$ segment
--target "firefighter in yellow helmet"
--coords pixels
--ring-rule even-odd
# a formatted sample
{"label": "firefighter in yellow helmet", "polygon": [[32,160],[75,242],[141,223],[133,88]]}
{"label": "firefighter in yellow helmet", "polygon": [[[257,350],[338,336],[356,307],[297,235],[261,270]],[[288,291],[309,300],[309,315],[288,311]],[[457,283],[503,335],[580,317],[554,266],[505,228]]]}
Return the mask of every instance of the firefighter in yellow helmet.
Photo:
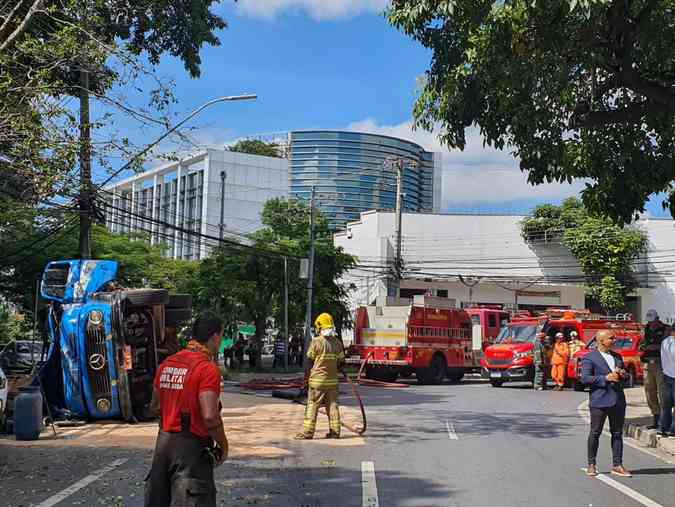
{"label": "firefighter in yellow helmet", "polygon": [[315,328],[319,335],[313,338],[307,353],[311,366],[308,381],[309,390],[302,432],[296,435],[295,439],[302,440],[312,439],[315,431],[319,407],[325,407],[328,415],[330,432],[325,437],[339,439],[341,427],[338,400],[339,389],[338,382],[338,371],[342,368],[345,358],[342,344],[336,333],[332,315],[323,312],[315,321]]}

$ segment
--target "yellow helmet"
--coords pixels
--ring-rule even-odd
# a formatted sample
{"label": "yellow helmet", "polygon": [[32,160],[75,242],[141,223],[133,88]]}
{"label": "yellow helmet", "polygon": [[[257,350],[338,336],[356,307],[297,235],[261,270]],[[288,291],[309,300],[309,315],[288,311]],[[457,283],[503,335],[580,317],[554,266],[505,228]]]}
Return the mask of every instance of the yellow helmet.
{"label": "yellow helmet", "polygon": [[322,313],[316,318],[315,322],[315,326],[318,331],[320,331],[324,329],[335,328],[333,319],[331,315],[327,313]]}

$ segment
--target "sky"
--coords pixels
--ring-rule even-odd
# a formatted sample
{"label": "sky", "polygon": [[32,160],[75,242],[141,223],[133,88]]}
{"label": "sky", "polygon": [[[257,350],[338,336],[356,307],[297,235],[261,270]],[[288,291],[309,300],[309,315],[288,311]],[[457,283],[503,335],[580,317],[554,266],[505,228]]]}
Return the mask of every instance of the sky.
{"label": "sky", "polygon": [[[443,211],[524,212],[541,203],[556,202],[579,192],[585,185],[581,181],[571,184],[549,184],[532,187],[518,168],[518,161],[508,153],[484,147],[480,134],[473,128],[469,133],[467,146],[463,152],[442,147],[435,133],[412,129],[412,112],[418,79],[429,66],[431,53],[416,42],[388,25],[382,13],[389,0],[238,0],[223,0],[215,10],[227,20],[228,28],[218,32],[222,46],[202,48],[201,78],[191,80],[180,61],[165,56],[157,69],[158,75],[175,80],[176,111],[186,113],[216,96],[257,93],[257,101],[221,103],[208,109],[193,122],[190,135],[196,144],[224,145],[242,137],[282,133],[297,129],[340,129],[387,134],[415,141],[429,150],[443,152]],[[659,203],[648,204],[649,216],[664,216]],[[132,126],[121,124],[117,128],[129,130],[142,143],[148,134],[134,131]]]}

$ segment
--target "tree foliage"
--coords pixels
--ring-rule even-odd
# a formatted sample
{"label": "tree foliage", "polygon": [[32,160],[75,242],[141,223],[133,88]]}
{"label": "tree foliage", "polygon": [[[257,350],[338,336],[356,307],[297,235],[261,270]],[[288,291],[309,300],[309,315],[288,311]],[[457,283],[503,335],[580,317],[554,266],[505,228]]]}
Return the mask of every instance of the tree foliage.
{"label": "tree foliage", "polygon": [[520,160],[520,166],[532,184],[585,178],[591,181],[582,194],[587,208],[627,223],[643,208],[646,200],[655,192],[668,192],[667,206],[675,217],[675,149],[675,10],[672,0],[488,0],[470,1],[448,0],[393,0],[388,16],[391,23],[433,51],[433,60],[414,110],[416,125],[430,130],[441,126],[441,140],[453,148],[465,148],[467,127],[477,125],[486,142],[500,149],[509,147]]}
{"label": "tree foliage", "polygon": [[272,157],[279,157],[279,145],[274,143],[268,143],[260,140],[250,139],[242,139],[229,147],[229,151]]}
{"label": "tree foliage", "polygon": [[585,276],[590,296],[598,302],[607,311],[618,310],[624,307],[626,296],[638,286],[633,269],[633,262],[647,249],[647,239],[645,234],[636,228],[619,226],[608,218],[590,214],[578,199],[569,198],[561,206],[547,205],[540,206],[535,209],[532,216],[521,221],[521,234],[527,242],[561,241],[578,261]]}
{"label": "tree foliage", "polygon": [[[231,327],[240,321],[254,322],[259,340],[264,334],[269,316],[273,317],[277,326],[283,325],[284,285],[284,256],[287,256],[289,279],[289,327],[292,331],[302,329],[304,325],[306,302],[306,281],[299,278],[299,257],[305,257],[309,249],[309,209],[304,202],[295,200],[273,199],[266,203],[262,215],[263,228],[250,235],[250,247],[234,247],[226,245],[214,251],[211,256],[201,262],[197,276],[195,292],[197,306],[211,310],[218,303],[222,314]],[[317,212],[315,218],[316,244],[314,296],[314,307],[316,312],[329,311],[335,316],[337,326],[349,326],[351,323],[347,306],[347,291],[338,281],[343,273],[354,266],[355,259],[334,246],[326,218]]]}

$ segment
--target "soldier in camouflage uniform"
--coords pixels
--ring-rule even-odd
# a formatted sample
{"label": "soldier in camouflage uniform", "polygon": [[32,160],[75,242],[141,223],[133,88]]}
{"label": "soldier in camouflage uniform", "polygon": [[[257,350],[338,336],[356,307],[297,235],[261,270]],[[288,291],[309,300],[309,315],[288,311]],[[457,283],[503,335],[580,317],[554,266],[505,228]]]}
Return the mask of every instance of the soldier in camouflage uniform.
{"label": "soldier in camouflage uniform", "polygon": [[547,365],[548,361],[547,340],[547,334],[542,332],[537,334],[534,345],[534,349],[533,353],[534,355],[535,375],[533,387],[538,391],[546,389],[547,379]]}
{"label": "soldier in camouflage uniform", "polygon": [[341,427],[338,399],[339,390],[338,379],[338,372],[341,368],[345,359],[342,342],[336,335],[332,316],[324,312],[316,319],[315,326],[320,335],[312,339],[307,355],[312,363],[308,382],[309,390],[302,432],[296,435],[295,439],[302,440],[312,439],[314,435],[319,408],[325,407],[328,415],[330,431],[325,438],[339,438]]}

